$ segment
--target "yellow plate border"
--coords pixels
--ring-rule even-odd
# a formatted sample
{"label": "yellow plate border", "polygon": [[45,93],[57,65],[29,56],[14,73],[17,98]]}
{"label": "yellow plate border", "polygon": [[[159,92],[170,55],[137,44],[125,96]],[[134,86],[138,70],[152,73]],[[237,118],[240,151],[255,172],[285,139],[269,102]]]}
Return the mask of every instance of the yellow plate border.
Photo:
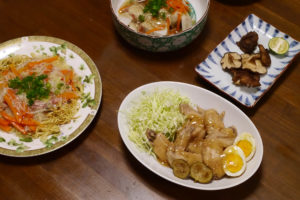
{"label": "yellow plate border", "polygon": [[[81,57],[88,66],[91,71],[95,76],[94,78],[95,90],[95,95],[94,100],[95,98],[96,104],[91,108],[98,111],[101,103],[102,93],[102,83],[100,75],[96,65],[90,57],[81,49],[75,45],[69,42],[62,39],[57,38],[48,36],[26,36],[10,40],[0,44],[0,50],[8,47],[14,45],[21,43],[23,39],[27,39],[32,42],[48,42],[59,45],[65,44],[67,48],[71,50]],[[96,115],[97,114],[93,115],[89,114],[80,126],[73,132],[68,136],[66,140],[57,142],[52,146],[34,150],[26,150],[22,152],[18,152],[15,150],[8,149],[0,147],[0,154],[13,157],[29,157],[36,156],[48,153],[61,148],[72,141],[80,135],[91,123]]]}

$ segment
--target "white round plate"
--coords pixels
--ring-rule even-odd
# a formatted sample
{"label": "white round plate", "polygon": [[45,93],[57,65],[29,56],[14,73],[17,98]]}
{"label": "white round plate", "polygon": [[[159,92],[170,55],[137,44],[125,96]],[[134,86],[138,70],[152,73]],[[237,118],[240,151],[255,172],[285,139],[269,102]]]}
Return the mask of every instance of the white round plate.
{"label": "white round plate", "polygon": [[0,59],[3,59],[9,56],[18,55],[26,55],[30,56],[31,54],[40,55],[44,55],[46,54],[50,56],[57,52],[61,56],[65,58],[67,64],[73,67],[74,71],[84,80],[85,76],[95,75],[92,83],[84,83],[84,94],[90,93],[90,97],[95,100],[95,105],[88,107],[82,107],[83,103],[82,101],[78,113],[75,115],[76,119],[67,124],[60,126],[61,132],[57,137],[49,138],[48,143],[42,143],[39,139],[35,139],[31,142],[27,142],[21,141],[15,134],[9,133],[9,134],[0,130],[0,154],[15,157],[27,157],[41,155],[53,151],[62,147],[70,142],[80,135],[89,125],[92,121],[100,105],[102,93],[102,85],[100,75],[96,66],[89,56],[82,50],[76,46],[66,41],[57,38],[44,36],[29,36],[10,40],[1,44],[0,45]]}
{"label": "white round plate", "polygon": [[[130,92],[120,105],[118,116],[118,126],[123,141],[134,157],[150,170],[160,176],[174,183],[191,188],[203,190],[219,190],[229,188],[241,184],[251,177],[258,169],[261,163],[263,155],[263,144],[259,133],[255,126],[249,118],[237,107],[223,98],[207,90],[193,85],[176,82],[156,82],[144,85]],[[146,153],[140,151],[128,137],[129,131],[127,120],[125,112],[130,110],[133,105],[132,102],[137,101],[143,91],[147,92],[147,93],[155,91],[157,89],[172,89],[179,92],[182,95],[190,98],[192,104],[195,104],[205,109],[213,108],[220,112],[225,111],[224,123],[226,127],[229,126],[236,126],[238,133],[247,132],[251,133],[254,137],[256,142],[256,152],[252,160],[247,163],[246,171],[239,177],[232,178],[226,177],[219,180],[214,180],[210,183],[206,184],[196,183],[190,179],[180,179],[174,176],[171,168],[162,165],[153,157]]]}

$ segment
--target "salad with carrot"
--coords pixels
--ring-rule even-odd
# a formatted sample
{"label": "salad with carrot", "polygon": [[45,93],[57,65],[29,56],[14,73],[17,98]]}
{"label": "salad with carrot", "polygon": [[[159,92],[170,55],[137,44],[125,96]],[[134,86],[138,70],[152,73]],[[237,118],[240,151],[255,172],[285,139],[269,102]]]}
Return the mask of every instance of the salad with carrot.
{"label": "salad with carrot", "polygon": [[59,126],[70,122],[74,117],[79,108],[79,99],[83,91],[80,77],[75,73],[71,66],[67,65],[62,57],[58,55],[50,57],[31,57],[20,55],[16,55],[0,61],[0,130],[9,133],[15,132],[17,135],[38,138],[45,138],[52,134],[58,134],[60,131]]}

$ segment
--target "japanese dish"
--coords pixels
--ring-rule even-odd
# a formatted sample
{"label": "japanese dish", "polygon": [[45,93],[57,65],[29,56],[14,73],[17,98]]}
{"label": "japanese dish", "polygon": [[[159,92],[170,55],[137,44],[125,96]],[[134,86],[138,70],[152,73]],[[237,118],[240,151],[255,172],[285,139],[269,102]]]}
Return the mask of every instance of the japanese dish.
{"label": "japanese dish", "polygon": [[[271,59],[268,50],[264,48],[264,46],[258,43],[258,34],[255,32],[249,32],[241,38],[241,39],[237,44],[244,54],[240,54],[235,52],[226,52],[221,60],[221,65],[223,69],[229,72],[232,76],[232,80],[235,85],[238,85],[250,87],[256,87],[260,86],[260,76],[267,73],[267,69],[271,64]],[[259,53],[253,53],[258,45]]]}
{"label": "japanese dish", "polygon": [[120,19],[130,28],[136,32],[159,36],[163,36],[175,34],[190,28],[195,24],[195,20],[192,16],[192,7],[187,0],[126,0],[121,6],[118,11]]}
{"label": "japanese dish", "polygon": [[8,133],[14,132],[20,137],[26,137],[39,138],[41,141],[46,140],[49,135],[60,133],[60,125],[69,123],[77,112],[80,106],[79,98],[83,91],[83,87],[81,83],[80,78],[74,71],[71,66],[67,65],[64,59],[58,55],[54,56],[31,57],[23,55],[14,55],[0,61],[0,129]]}
{"label": "japanese dish", "polygon": [[208,183],[215,179],[220,179],[225,176],[234,177],[241,176],[246,169],[247,162],[255,155],[256,143],[252,134],[246,132],[238,134],[235,126],[225,127],[223,120],[225,113],[219,113],[214,109],[203,109],[198,106],[191,106],[188,99],[173,91],[157,91],[150,95],[144,95],[139,103],[135,102],[135,106],[127,113],[129,128],[129,138],[142,150],[156,157],[158,161],[163,165],[172,168],[174,176],[183,179],[192,178],[195,182],[204,183]]}

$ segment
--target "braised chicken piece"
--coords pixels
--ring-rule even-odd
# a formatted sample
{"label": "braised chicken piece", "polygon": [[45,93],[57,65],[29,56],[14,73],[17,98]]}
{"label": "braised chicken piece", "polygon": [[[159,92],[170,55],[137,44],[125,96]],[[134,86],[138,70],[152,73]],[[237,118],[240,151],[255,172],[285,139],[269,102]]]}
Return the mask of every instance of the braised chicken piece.
{"label": "braised chicken piece", "polygon": [[170,145],[170,141],[167,139],[163,133],[155,133],[155,131],[148,129],[147,128],[146,134],[148,138],[152,145],[153,149],[153,151],[157,157],[159,161],[163,163],[163,164],[167,164],[167,153],[166,155],[167,150]]}
{"label": "braised chicken piece", "polygon": [[225,148],[233,144],[235,138],[237,134],[235,128],[231,127],[227,128],[226,129],[223,122],[224,112],[220,114],[214,109],[210,109],[205,112],[205,120],[204,118],[205,126],[207,131],[207,135],[202,145],[202,151],[203,161],[206,165],[212,169],[214,177],[217,179],[219,179],[225,175],[223,168],[223,164],[222,155]]}
{"label": "braised chicken piece", "polygon": [[196,162],[202,162],[202,155],[199,153],[194,153],[186,151],[178,150],[174,144],[172,142],[167,151],[167,157],[169,165],[172,166],[173,161],[179,159],[184,160],[190,165],[191,165]]}
{"label": "braised chicken piece", "polygon": [[223,152],[225,148],[233,144],[235,137],[236,139],[237,132],[234,127],[228,127],[226,128],[223,122],[224,112],[220,114],[214,109],[205,110],[198,107],[197,110],[193,108],[188,104],[181,104],[179,107],[181,113],[186,116],[186,120],[182,127],[177,132],[176,137],[174,142],[170,142],[163,133],[156,133],[152,130],[147,130],[146,134],[153,147],[153,151],[159,160],[173,168],[173,172],[186,171],[173,165],[174,162],[187,163],[189,167],[196,163],[201,166],[199,163],[204,163],[203,165],[207,166],[207,169],[211,169],[212,176],[216,179],[221,179],[225,174],[223,167]]}
{"label": "braised chicken piece", "polygon": [[239,42],[237,42],[237,44],[244,53],[248,53],[251,54],[255,49],[258,43],[257,44],[258,40],[258,35],[257,33],[253,31],[254,32],[250,32],[243,36]]}
{"label": "braised chicken piece", "polygon": [[188,121],[186,124],[189,127],[194,128],[194,129],[191,134],[192,134],[188,145],[187,146],[186,150],[189,152],[196,153],[201,153],[201,145],[203,139],[204,139],[206,132],[205,134],[204,119],[204,110],[200,109],[202,108],[197,108],[197,111],[194,109],[188,104],[184,103],[185,104],[180,104],[179,109],[180,107],[180,112],[186,116]]}

